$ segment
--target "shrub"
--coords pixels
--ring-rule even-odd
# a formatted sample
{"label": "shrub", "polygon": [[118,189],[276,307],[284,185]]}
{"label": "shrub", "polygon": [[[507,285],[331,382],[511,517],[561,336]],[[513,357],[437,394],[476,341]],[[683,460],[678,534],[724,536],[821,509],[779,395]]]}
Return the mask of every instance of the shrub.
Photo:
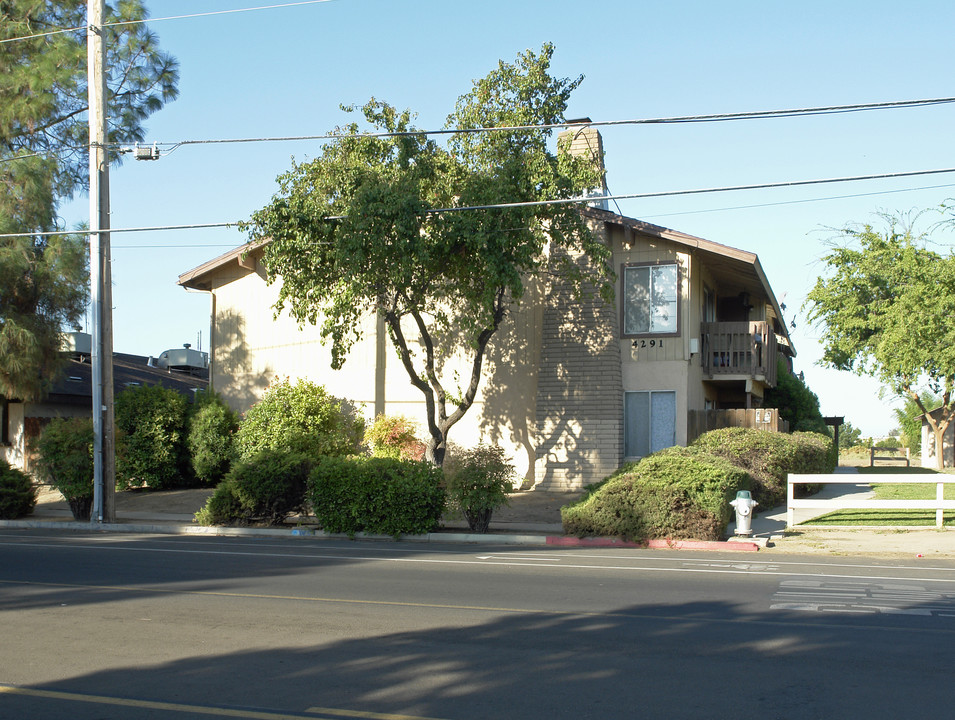
{"label": "shrub", "polygon": [[116,467],[117,485],[122,488],[146,487],[154,489],[165,489],[188,484],[189,472],[185,447],[186,399],[177,392],[157,385],[128,388],[117,394],[115,401],[115,422],[117,430]]}
{"label": "shrub", "polygon": [[[813,432],[799,432],[791,434],[744,428],[724,428],[702,434],[692,445],[724,458],[746,470],[753,479],[753,499],[757,501],[763,510],[785,502],[787,487],[787,475],[793,473],[829,473],[835,468],[833,442],[828,436]],[[818,492],[819,486],[802,486],[801,493],[810,494]]]}
{"label": "shrub", "polygon": [[49,484],[63,495],[70,507],[75,520],[89,520],[94,496],[93,433],[93,423],[91,418],[75,418],[69,419],[57,418],[50,421],[39,436],[36,445],[39,456],[38,468]]}
{"label": "shrub", "polygon": [[339,458],[326,456],[318,459],[309,478],[309,495],[313,513],[327,532],[353,534],[360,532],[397,536],[405,534],[421,534],[433,530],[438,524],[444,505],[444,492],[441,486],[441,471],[429,463],[388,458]]}
{"label": "shrub", "polygon": [[453,508],[463,513],[471,531],[483,533],[487,532],[494,509],[508,504],[508,493],[513,491],[514,468],[501,447],[481,445],[451,458],[446,465],[446,478],[449,501]]}
{"label": "shrub", "polygon": [[365,441],[371,448],[373,456],[407,460],[422,460],[425,453],[425,444],[416,437],[416,424],[404,416],[389,416],[382,414],[377,416],[372,424],[365,432]]}
{"label": "shrub", "polygon": [[203,525],[224,524],[232,522],[245,523],[263,521],[275,525],[281,524],[288,515],[303,508],[306,498],[306,484],[311,466],[309,460],[300,453],[271,449],[261,451],[252,458],[238,462],[218,486],[205,507],[195,514],[197,522]]}
{"label": "shrub", "polygon": [[216,487],[212,495],[207,501],[205,506],[195,513],[195,519],[198,524],[203,526],[224,525],[245,521],[245,514],[239,501],[235,488],[235,484],[227,480],[223,480]]}
{"label": "shrub", "polygon": [[[827,474],[833,472],[838,464],[837,450],[834,441],[830,436],[814,432],[796,432],[789,436],[789,441],[793,444],[795,461],[787,472],[805,474]],[[796,487],[796,494],[802,496],[816,494],[821,488],[822,484],[805,484]]]}
{"label": "shrub", "polygon": [[16,519],[30,514],[35,506],[36,502],[36,490],[29,475],[9,465],[5,459],[0,458],[0,519]]}
{"label": "shrub", "polygon": [[796,446],[786,434],[754,429],[733,427],[704,432],[692,445],[709,453],[726,459],[747,471],[751,477],[753,498],[763,510],[785,502],[787,473],[796,472],[793,468],[797,463]]}
{"label": "shrub", "polygon": [[821,414],[818,397],[808,386],[802,378],[790,372],[784,360],[780,357],[777,362],[777,386],[767,389],[764,398],[764,407],[779,409],[780,417],[788,422],[790,431],[808,431],[824,433],[828,430]]}
{"label": "shrub", "polygon": [[560,509],[565,532],[580,536],[616,536],[635,541],[657,538],[692,538],[716,540],[722,536],[731,517],[729,502],[738,490],[750,487],[750,477],[746,472],[725,459],[710,455],[697,448],[670,448],[648,456],[638,463],[626,465],[605,481],[591,488],[579,502]]}
{"label": "shrub", "polygon": [[280,382],[271,386],[260,401],[248,410],[236,433],[236,446],[240,457],[247,460],[263,449],[281,448],[304,454],[313,459],[324,455],[341,456],[359,453],[364,432],[364,421],[350,409],[344,406],[343,401],[328,394],[323,387],[306,380],[299,380],[295,383]]}
{"label": "shrub", "polygon": [[187,446],[193,474],[198,481],[207,485],[216,485],[229,470],[236,454],[235,443],[235,434],[239,425],[239,417],[223,400],[219,395],[213,392],[200,392],[197,396],[197,403],[189,417],[188,426]]}

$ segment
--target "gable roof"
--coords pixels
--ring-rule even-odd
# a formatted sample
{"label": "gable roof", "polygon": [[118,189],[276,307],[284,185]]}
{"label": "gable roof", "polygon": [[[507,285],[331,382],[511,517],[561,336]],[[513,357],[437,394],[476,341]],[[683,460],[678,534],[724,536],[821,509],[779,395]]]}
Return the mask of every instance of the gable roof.
{"label": "gable roof", "polygon": [[254,271],[256,267],[256,261],[261,255],[261,249],[270,242],[266,240],[253,243],[248,243],[233,249],[184,273],[179,276],[177,283],[185,288],[207,291],[212,289],[212,277],[217,273],[232,266],[236,270]]}
{"label": "gable roof", "polygon": [[[707,268],[722,279],[726,279],[751,295],[766,295],[779,321],[785,343],[794,357],[796,353],[786,326],[782,311],[756,254],[711,241],[661,226],[601,209],[587,206],[580,209],[585,217],[625,228],[632,232],[659,238],[696,251],[705,261]],[[236,271],[253,272],[264,247],[269,243],[268,239],[237,247],[180,275],[177,283],[183,287],[209,292],[212,288],[212,278],[221,271],[232,268]]]}

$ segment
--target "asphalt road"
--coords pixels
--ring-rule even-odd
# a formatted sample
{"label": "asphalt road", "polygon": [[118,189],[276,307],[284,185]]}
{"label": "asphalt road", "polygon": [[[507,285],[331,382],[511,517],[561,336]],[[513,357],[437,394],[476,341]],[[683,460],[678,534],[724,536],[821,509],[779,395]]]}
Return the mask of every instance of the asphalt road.
{"label": "asphalt road", "polygon": [[136,536],[0,530],[0,718],[260,718],[352,718],[380,720],[523,718],[860,718],[947,717],[952,705],[945,689],[955,666],[955,563],[925,563],[788,556],[728,555],[658,551],[553,549],[465,545],[446,546],[318,540]]}

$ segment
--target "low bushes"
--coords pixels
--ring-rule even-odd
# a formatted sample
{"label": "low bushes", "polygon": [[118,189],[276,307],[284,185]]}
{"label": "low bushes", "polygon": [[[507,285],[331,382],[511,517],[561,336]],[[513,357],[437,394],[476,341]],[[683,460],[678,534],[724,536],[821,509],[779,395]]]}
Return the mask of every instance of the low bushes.
{"label": "low bushes", "polygon": [[268,449],[260,452],[251,459],[239,462],[232,468],[207,502],[206,506],[196,514],[196,521],[201,525],[213,525],[235,523],[266,522],[274,525],[281,524],[288,515],[302,509],[306,500],[306,485],[311,465],[310,460],[300,453]]}
{"label": "low bushes", "polygon": [[[787,477],[788,473],[831,473],[835,467],[831,438],[812,432],[800,432],[789,434],[742,428],[724,428],[704,433],[692,445],[711,454],[724,458],[746,470],[753,479],[753,497],[764,510],[786,501]],[[819,490],[809,487],[806,492],[811,493]]]}
{"label": "low bushes", "polygon": [[94,473],[92,446],[94,439],[92,418],[57,418],[50,421],[38,438],[36,448],[39,454],[38,468],[49,484],[63,495],[69,505],[74,518],[81,521],[90,519],[94,493],[93,477]]}
{"label": "low bushes", "polygon": [[564,532],[579,536],[616,536],[635,541],[657,538],[690,538],[715,540],[721,537],[731,517],[729,502],[738,490],[750,488],[751,479],[746,471],[725,459],[707,453],[698,448],[671,448],[646,457],[638,463],[628,465],[588,492],[579,502],[561,509]]}
{"label": "low bushes", "polygon": [[404,461],[392,458],[345,458],[324,456],[317,459],[308,481],[308,493],[313,512],[325,531],[353,535],[360,532],[398,536],[404,534],[421,534],[433,530],[438,524],[444,505],[441,471],[429,463],[420,461]]}
{"label": "low bushes", "polygon": [[236,454],[235,443],[235,435],[239,425],[239,417],[217,393],[205,391],[197,394],[197,405],[189,415],[186,443],[193,473],[198,482],[209,486],[217,484],[229,470]]}
{"label": "low bushes", "polygon": [[173,390],[157,385],[128,388],[117,394],[115,401],[115,423],[117,430],[116,463],[117,486],[121,489],[144,487],[152,489],[166,489],[189,484],[189,471],[185,447],[187,403],[185,398]]}
{"label": "low bushes", "polygon": [[501,447],[481,445],[454,455],[445,464],[446,483],[449,502],[452,508],[463,514],[472,532],[486,533],[494,510],[508,503],[508,493],[513,492],[514,469]]}
{"label": "low bushes", "polygon": [[9,465],[5,459],[0,459],[0,519],[15,519],[23,517],[31,513],[36,503],[36,490],[30,477],[25,473]]}
{"label": "low bushes", "polygon": [[365,442],[370,446],[373,456],[407,460],[422,460],[425,453],[425,444],[416,437],[416,423],[403,415],[393,416],[379,414],[365,432]]}
{"label": "low bushes", "polygon": [[325,455],[342,456],[360,453],[364,430],[364,421],[341,400],[328,394],[323,387],[306,380],[299,380],[294,383],[280,382],[271,386],[260,400],[247,411],[235,437],[238,454],[242,459],[249,459],[263,449],[285,449],[302,453],[313,458]]}

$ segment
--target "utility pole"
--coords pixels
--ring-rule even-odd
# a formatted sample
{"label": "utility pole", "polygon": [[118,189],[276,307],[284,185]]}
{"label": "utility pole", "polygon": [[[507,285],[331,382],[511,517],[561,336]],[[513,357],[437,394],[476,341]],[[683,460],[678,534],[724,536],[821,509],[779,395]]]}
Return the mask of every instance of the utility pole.
{"label": "utility pole", "polygon": [[94,490],[92,523],[114,522],[115,458],[113,408],[112,340],[109,217],[109,188],[107,139],[105,51],[103,21],[105,0],[88,0],[88,68],[90,195],[90,262],[92,314],[92,413],[94,433]]}

